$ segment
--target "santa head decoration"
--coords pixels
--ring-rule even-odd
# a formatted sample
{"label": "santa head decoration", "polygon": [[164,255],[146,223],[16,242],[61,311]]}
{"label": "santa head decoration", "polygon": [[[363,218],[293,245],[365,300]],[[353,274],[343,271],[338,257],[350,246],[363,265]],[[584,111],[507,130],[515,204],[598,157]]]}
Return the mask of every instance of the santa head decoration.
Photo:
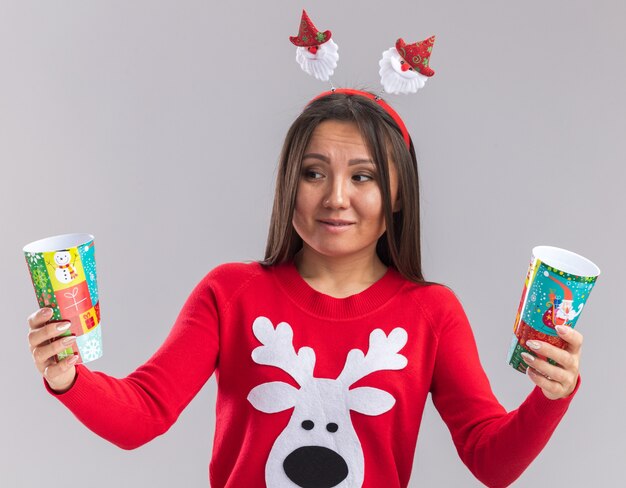
{"label": "santa head decoration", "polygon": [[386,92],[395,94],[402,93],[414,93],[424,86],[429,77],[433,76],[434,72],[429,66],[430,55],[434,44],[435,36],[431,36],[426,40],[407,45],[401,37],[396,41],[396,45],[383,53],[383,58],[379,61],[381,81]]}
{"label": "santa head decoration", "polygon": [[[426,40],[407,45],[401,38],[397,40],[396,46],[384,52],[379,64],[380,68],[379,72],[384,90],[388,93],[413,93],[423,87],[428,77],[433,76],[434,72],[429,66],[429,60],[435,37],[431,36]],[[290,36],[290,41],[297,46],[296,60],[304,71],[322,81],[328,81],[337,65],[338,55],[338,47],[331,39],[331,34],[329,30],[321,32],[314,25],[303,9],[298,36]],[[381,97],[370,92],[348,88],[335,88],[331,83],[331,90],[320,94],[311,101],[336,93],[361,96],[371,99],[384,109],[396,122],[401,132],[408,149],[411,149],[412,142],[405,125],[401,118]]]}
{"label": "santa head decoration", "polygon": [[322,32],[318,30],[310,19],[305,10],[303,10],[298,36],[290,36],[290,41],[297,46],[296,60],[303,70],[307,73],[322,81],[328,81],[337,65],[338,57],[338,46],[331,38],[331,31],[329,30]]}

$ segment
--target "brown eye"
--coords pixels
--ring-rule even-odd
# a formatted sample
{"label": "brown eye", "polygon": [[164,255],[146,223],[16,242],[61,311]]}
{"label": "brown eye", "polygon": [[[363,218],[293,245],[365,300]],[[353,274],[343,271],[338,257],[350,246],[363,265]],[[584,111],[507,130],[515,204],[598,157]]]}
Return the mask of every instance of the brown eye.
{"label": "brown eye", "polygon": [[303,173],[304,177],[308,179],[319,179],[322,177],[321,173],[318,172],[314,170],[306,169],[308,170],[304,170]]}
{"label": "brown eye", "polygon": [[361,183],[361,182],[365,182],[373,180],[373,177],[369,175],[365,174],[358,174],[353,176],[353,179],[358,182]]}

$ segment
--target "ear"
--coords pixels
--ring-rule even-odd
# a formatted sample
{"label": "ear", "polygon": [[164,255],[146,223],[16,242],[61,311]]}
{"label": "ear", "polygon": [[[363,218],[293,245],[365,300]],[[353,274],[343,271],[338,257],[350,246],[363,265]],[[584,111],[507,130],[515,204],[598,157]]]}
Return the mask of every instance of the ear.
{"label": "ear", "polygon": [[274,413],[289,409],[296,404],[297,395],[299,390],[289,384],[282,382],[269,382],[257,386],[249,392],[247,399],[256,409],[266,413]]}
{"label": "ear", "polygon": [[349,409],[366,415],[375,416],[386,412],[394,406],[395,402],[395,398],[389,393],[377,388],[365,387],[360,387],[348,391],[348,405]]}

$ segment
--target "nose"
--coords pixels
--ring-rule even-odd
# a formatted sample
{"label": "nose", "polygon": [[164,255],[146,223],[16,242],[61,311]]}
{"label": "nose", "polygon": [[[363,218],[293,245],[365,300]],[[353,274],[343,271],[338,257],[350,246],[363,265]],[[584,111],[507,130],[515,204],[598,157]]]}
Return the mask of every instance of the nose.
{"label": "nose", "polygon": [[346,208],[348,204],[349,199],[347,193],[347,191],[341,178],[334,178],[331,184],[325,199],[323,203],[325,207],[336,208]]}
{"label": "nose", "polygon": [[288,455],[283,463],[283,467],[286,474],[289,479],[298,486],[304,488],[330,488],[335,486],[342,482],[348,475],[348,467],[345,461],[339,454],[332,450],[321,446],[304,446],[297,449]]}

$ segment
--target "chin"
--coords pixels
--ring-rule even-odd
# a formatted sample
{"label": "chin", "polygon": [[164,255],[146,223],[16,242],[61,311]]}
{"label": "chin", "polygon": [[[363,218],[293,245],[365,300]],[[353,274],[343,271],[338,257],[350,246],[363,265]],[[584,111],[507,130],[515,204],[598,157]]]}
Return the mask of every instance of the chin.
{"label": "chin", "polygon": [[310,244],[303,242],[303,248],[307,248],[316,255],[331,259],[351,259],[370,254],[374,255],[376,252],[376,243],[367,247],[356,248],[348,243],[344,245],[339,244],[314,242]]}

